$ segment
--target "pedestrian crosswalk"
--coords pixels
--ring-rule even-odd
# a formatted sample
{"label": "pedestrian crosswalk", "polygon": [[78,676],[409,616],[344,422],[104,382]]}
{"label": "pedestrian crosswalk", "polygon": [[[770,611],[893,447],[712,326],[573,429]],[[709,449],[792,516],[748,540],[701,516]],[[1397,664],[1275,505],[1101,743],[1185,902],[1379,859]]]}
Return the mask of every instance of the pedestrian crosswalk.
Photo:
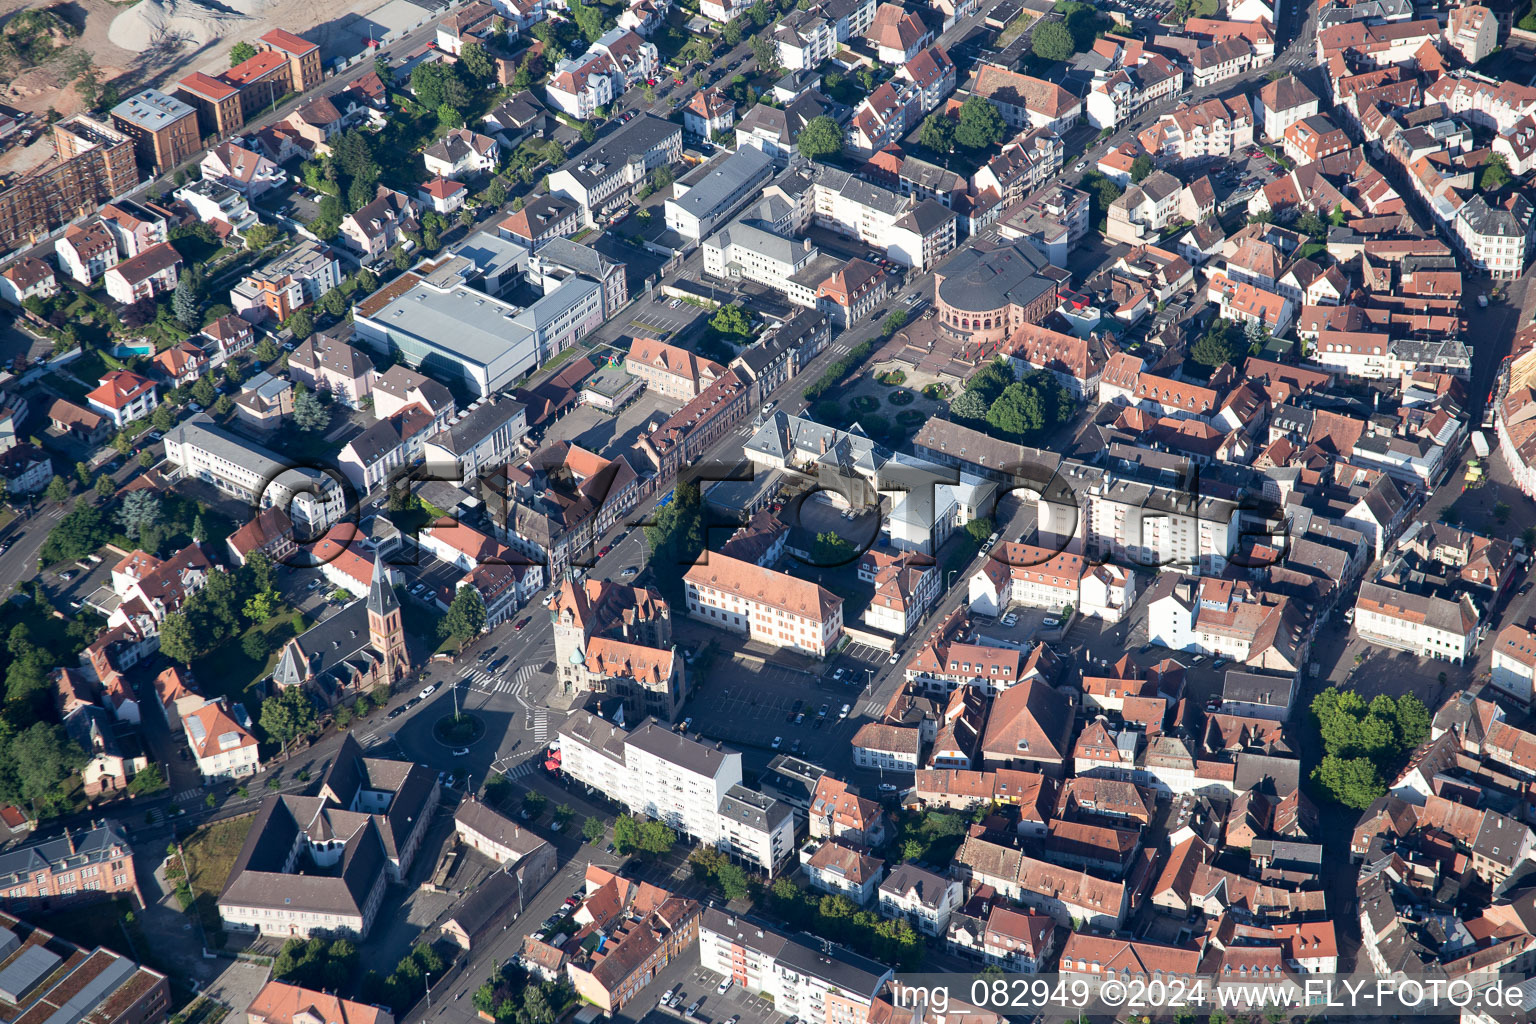
{"label": "pedestrian crosswalk", "polygon": [[505,778],[512,780],[528,776],[534,773],[536,769],[536,763],[534,758],[528,758],[514,766],[510,767],[504,774]]}
{"label": "pedestrian crosswalk", "polygon": [[478,692],[517,695],[522,693],[530,680],[539,673],[539,666],[535,664],[526,664],[518,668],[514,675],[493,675],[478,669],[470,671],[462,678],[472,690]]}
{"label": "pedestrian crosswalk", "polygon": [[547,710],[540,708],[532,712],[533,722],[534,739],[537,744],[542,744],[546,741],[548,732],[548,715]]}
{"label": "pedestrian crosswalk", "polygon": [[181,803],[197,800],[202,796],[204,791],[198,788],[177,792],[174,798],[174,802]]}
{"label": "pedestrian crosswalk", "polygon": [[877,716],[883,714],[886,706],[883,702],[876,700],[871,700],[866,702],[863,711],[865,715]]}

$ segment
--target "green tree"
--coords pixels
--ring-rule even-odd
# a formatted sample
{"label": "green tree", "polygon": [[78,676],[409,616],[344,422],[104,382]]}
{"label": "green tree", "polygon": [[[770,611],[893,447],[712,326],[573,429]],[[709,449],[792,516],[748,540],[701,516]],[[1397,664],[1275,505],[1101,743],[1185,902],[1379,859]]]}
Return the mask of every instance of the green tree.
{"label": "green tree", "polygon": [[716,874],[716,881],[728,901],[745,899],[751,893],[746,872],[737,864],[726,862],[721,866]]}
{"label": "green tree", "polygon": [[393,83],[393,69],[387,57],[381,54],[374,58],[373,67],[375,72],[386,87]]}
{"label": "green tree", "polygon": [[95,492],[100,499],[109,499],[116,491],[116,484],[110,474],[103,473],[96,480],[94,487]]}
{"label": "green tree", "polygon": [[813,563],[818,566],[829,567],[846,565],[858,558],[861,553],[847,540],[835,533],[823,532],[817,535],[813,549]]}
{"label": "green tree", "polygon": [[485,193],[485,199],[493,208],[499,208],[505,203],[507,194],[506,183],[500,176],[496,176],[492,180]]}
{"label": "green tree", "polygon": [[1038,431],[1044,426],[1044,417],[1036,392],[1025,388],[1022,382],[1015,382],[1004,391],[988,410],[987,423],[1004,436],[1015,441]]}
{"label": "green tree", "polygon": [[332,288],[321,295],[318,304],[323,311],[335,318],[342,318],[348,310],[348,303],[338,288]]}
{"label": "green tree", "polygon": [[677,834],[662,821],[648,820],[639,825],[639,848],[642,852],[658,856],[668,854],[677,841]]}
{"label": "green tree", "polygon": [[495,70],[494,66],[489,55],[481,44],[471,40],[463,44],[460,55],[460,61],[465,70],[470,77],[481,82],[487,81],[494,76]]}
{"label": "green tree", "polygon": [[938,153],[947,154],[953,151],[956,138],[956,124],[953,119],[941,113],[935,112],[927,117],[922,123],[919,140],[922,145]]}
{"label": "green tree", "polygon": [[282,605],[281,596],[274,588],[266,588],[253,593],[246,601],[243,607],[243,613],[253,624],[261,624],[271,619],[277,612]]}
{"label": "green tree", "polygon": [[590,5],[582,3],[578,0],[568,0],[568,10],[580,33],[588,44],[595,42],[604,33],[604,20],[602,10],[594,3]]}
{"label": "green tree", "polygon": [[881,329],[884,336],[889,337],[905,326],[908,320],[908,311],[901,309],[897,309],[886,316],[882,321]]}
{"label": "green tree", "polygon": [[[77,480],[82,487],[89,486],[92,481],[93,475],[89,466],[84,461],[78,461],[75,465],[75,475]],[[157,406],[157,412],[160,407]]]}
{"label": "green tree", "polygon": [[324,404],[316,393],[307,389],[301,390],[296,389],[294,399],[294,410],[293,415],[295,424],[301,431],[310,432],[321,431],[329,425],[331,414],[329,408]]}
{"label": "green tree", "polygon": [[983,517],[970,520],[966,525],[966,531],[968,535],[978,546],[986,541],[994,531],[994,524],[990,518]]}
{"label": "green tree", "polygon": [[125,495],[117,512],[117,517],[123,528],[125,536],[130,540],[137,540],[144,532],[160,523],[163,516],[162,498],[158,491],[147,489],[133,490]]}
{"label": "green tree", "polygon": [[752,330],[750,320],[742,307],[735,304],[721,306],[710,320],[710,326],[722,334],[743,338],[750,337]]}
{"label": "green tree", "polygon": [[207,376],[202,376],[193,384],[191,393],[194,401],[205,408],[210,407],[218,395],[211,379]]}
{"label": "green tree", "polygon": [[986,98],[972,94],[961,106],[954,138],[958,144],[969,149],[979,149],[991,146],[1003,138],[1006,126],[996,108]]}
{"label": "green tree", "polygon": [[274,224],[252,224],[246,231],[246,249],[265,249],[278,239],[278,230]]}
{"label": "green tree", "polygon": [[257,55],[257,49],[248,42],[242,41],[235,44],[229,51],[229,63],[232,68]]}
{"label": "green tree", "polygon": [[281,357],[282,351],[274,340],[270,337],[265,337],[255,346],[254,353],[257,360],[265,364],[272,363]]}
{"label": "green tree", "polygon": [[819,161],[841,154],[843,146],[843,131],[834,119],[826,115],[820,115],[809,120],[801,131],[797,144],[798,152],[807,159]]}
{"label": "green tree", "polygon": [[166,402],[156,406],[151,415],[151,423],[156,430],[163,432],[168,431],[173,428],[175,421],[174,408]]}
{"label": "green tree", "polygon": [[765,33],[758,33],[753,36],[749,42],[752,53],[760,69],[771,77],[776,77],[780,72],[780,66],[776,57],[776,48],[772,39]]}
{"label": "green tree", "polygon": [[743,30],[739,19],[728,22],[723,30],[722,35],[725,42],[729,47],[733,47],[739,44],[743,34]]}
{"label": "green tree", "polygon": [[1344,759],[1334,755],[1328,755],[1323,758],[1312,772],[1312,778],[1324,788],[1336,801],[1356,810],[1364,809],[1385,793],[1386,787],[1378,770],[1369,759],[1361,757]]}
{"label": "green tree", "polygon": [[1065,61],[1070,59],[1076,51],[1076,45],[1072,33],[1063,22],[1053,20],[1034,26],[1031,36],[1031,48],[1034,55],[1048,61]]}
{"label": "green tree", "polygon": [[459,589],[443,621],[443,627],[447,635],[459,641],[461,647],[470,639],[478,635],[485,627],[487,619],[486,608],[478,589],[472,586],[466,586]]}
{"label": "green tree", "polygon": [[1486,162],[1478,186],[1484,191],[1496,191],[1502,188],[1510,182],[1511,177],[1507,163],[1504,157],[1498,154],[1492,154]]}
{"label": "green tree", "polygon": [[1217,318],[1210,327],[1195,343],[1191,350],[1191,357],[1195,362],[1213,369],[1225,363],[1235,362],[1239,355],[1244,354],[1246,347],[1240,345],[1232,324],[1225,320]]}
{"label": "green tree", "polygon": [[584,143],[590,143],[594,141],[596,137],[596,127],[589,121],[585,121],[581,124],[580,131],[580,137]]}
{"label": "green tree", "polygon": [[267,633],[259,629],[254,629],[247,632],[242,636],[240,644],[242,653],[253,662],[264,663],[271,651],[271,641]]}
{"label": "green tree", "polygon": [[70,490],[68,484],[62,476],[56,474],[52,478],[46,488],[45,493],[46,500],[56,503],[62,503],[68,500],[70,496]]}
{"label": "green tree", "polygon": [[582,827],[582,834],[585,840],[592,843],[600,841],[606,833],[606,828],[602,820],[594,815],[586,818]]}
{"label": "green tree", "polygon": [[302,688],[296,686],[281,690],[276,694],[263,700],[258,723],[271,741],[284,745],[303,735],[313,732],[317,724],[315,708],[308,695]]}
{"label": "green tree", "polygon": [[1154,166],[1151,157],[1145,153],[1141,153],[1133,161],[1130,171],[1131,180],[1138,184],[1153,172]]}
{"label": "green tree", "polygon": [[614,843],[618,853],[627,854],[638,849],[640,845],[640,824],[632,815],[624,814],[617,818],[614,825]]}
{"label": "green tree", "polygon": [[313,333],[314,327],[312,316],[307,309],[301,308],[290,315],[284,325],[299,341],[305,340]]}
{"label": "green tree", "polygon": [[951,401],[949,407],[950,415],[955,421],[963,423],[974,423],[985,419],[990,407],[980,394],[974,390],[968,389]]}
{"label": "green tree", "polygon": [[61,726],[36,722],[13,738],[7,746],[7,759],[14,765],[15,779],[19,783],[20,797],[35,807],[50,807],[58,800],[63,783],[86,763],[86,753],[68,737]]}
{"label": "green tree", "polygon": [[463,114],[451,104],[444,103],[439,105],[436,114],[438,123],[446,132],[463,127],[466,123]]}
{"label": "green tree", "polygon": [[190,330],[198,329],[202,324],[196,286],[190,269],[185,269],[181,273],[172,298],[172,311],[175,318],[182,326]]}

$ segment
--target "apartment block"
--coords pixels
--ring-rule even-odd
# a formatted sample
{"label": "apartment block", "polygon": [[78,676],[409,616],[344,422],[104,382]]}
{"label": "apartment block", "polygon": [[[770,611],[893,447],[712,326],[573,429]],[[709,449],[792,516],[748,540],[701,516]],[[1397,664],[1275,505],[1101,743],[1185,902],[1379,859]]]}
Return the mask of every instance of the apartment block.
{"label": "apartment block", "polygon": [[141,165],[158,173],[165,173],[192,157],[202,147],[196,109],[186,103],[154,89],[144,89],[113,107],[110,115],[115,126],[134,141],[136,157]]}
{"label": "apartment block", "polygon": [[793,813],[788,804],[743,786],[741,753],[676,732],[649,717],[629,732],[585,711],[576,711],[559,727],[563,771],[570,777],[590,785],[633,812],[662,821],[699,842],[717,848],[740,863],[771,875],[793,855]]}
{"label": "apartment block", "polygon": [[278,322],[286,320],[293,312],[317,300],[326,292],[338,286],[341,280],[340,264],[329,247],[312,239],[304,239],[298,245],[244,277],[230,292],[231,302],[237,312],[251,315],[246,318],[271,319]]}
{"label": "apartment block", "polygon": [[874,1002],[893,972],[890,968],[810,935],[787,935],[762,924],[713,908],[706,908],[699,931],[700,962],[704,968],[726,976],[749,992],[771,996],[776,1012],[794,1015],[807,1024],[860,1024],[868,1020]]}

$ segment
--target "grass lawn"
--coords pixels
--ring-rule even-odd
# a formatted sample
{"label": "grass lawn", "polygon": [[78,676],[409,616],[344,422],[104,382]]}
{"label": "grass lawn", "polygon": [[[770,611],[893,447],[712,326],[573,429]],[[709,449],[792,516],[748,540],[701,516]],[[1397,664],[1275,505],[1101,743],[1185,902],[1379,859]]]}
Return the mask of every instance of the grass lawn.
{"label": "grass lawn", "polygon": [[253,705],[255,685],[271,674],[280,653],[281,643],[297,633],[301,615],[296,609],[290,610],[263,623],[254,625],[246,632],[264,632],[268,635],[271,653],[259,663],[247,657],[241,646],[244,634],[233,638],[194,663],[192,669],[202,686],[214,692],[210,696],[227,696],[232,701],[246,702],[247,710],[254,718],[259,710]]}
{"label": "grass lawn", "polygon": [[188,881],[195,898],[194,909],[202,918],[204,929],[210,940],[222,930],[216,903],[255,819],[254,813],[214,823],[200,828],[183,842],[184,861],[188,872]]}

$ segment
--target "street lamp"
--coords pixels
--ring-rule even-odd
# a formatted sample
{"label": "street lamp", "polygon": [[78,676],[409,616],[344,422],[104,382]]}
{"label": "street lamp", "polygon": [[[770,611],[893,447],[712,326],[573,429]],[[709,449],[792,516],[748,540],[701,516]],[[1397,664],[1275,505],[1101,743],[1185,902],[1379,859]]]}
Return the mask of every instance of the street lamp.
{"label": "street lamp", "polygon": [[426,988],[426,997],[429,1010],[431,1006],[430,979],[430,971],[425,972]]}
{"label": "street lamp", "polygon": [[954,574],[955,576],[958,571],[957,569],[950,569],[946,579],[946,585],[945,587],[946,591],[952,587]]}

